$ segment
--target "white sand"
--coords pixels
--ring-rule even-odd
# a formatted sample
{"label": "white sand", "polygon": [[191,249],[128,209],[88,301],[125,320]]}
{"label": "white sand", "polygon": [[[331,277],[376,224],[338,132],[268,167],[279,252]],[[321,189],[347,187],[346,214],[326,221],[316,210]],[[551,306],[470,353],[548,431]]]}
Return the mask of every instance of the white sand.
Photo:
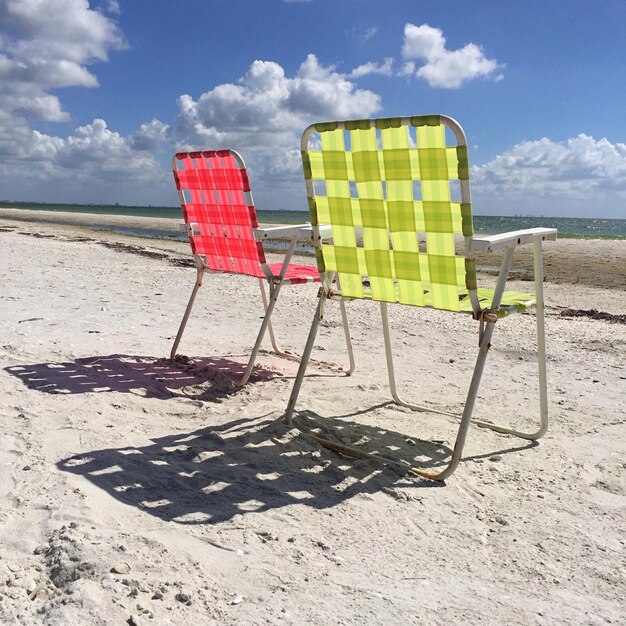
{"label": "white sand", "polygon": [[[229,276],[207,276],[180,349],[190,361],[165,361],[195,278],[186,244],[139,240],[67,227],[16,222],[0,220],[0,622],[4,624],[625,624],[626,327],[623,322],[560,316],[565,308],[594,309],[617,317],[626,313],[626,290],[617,269],[626,265],[626,242],[558,242],[552,250],[573,258],[570,267],[548,260],[546,289],[551,427],[539,445],[472,427],[461,466],[445,485],[320,450],[281,422],[298,364],[263,351],[251,384],[233,394],[227,381],[242,371],[262,314],[255,280]],[[378,437],[404,457],[445,454],[455,437],[455,421],[435,414],[414,414],[390,405],[378,308],[370,302],[348,305],[358,367],[348,379],[338,369],[346,360],[337,306],[330,305],[297,407],[310,410],[322,424],[338,422],[347,438]],[[475,323],[466,317],[403,307],[390,307],[401,393],[441,410],[461,410],[476,348]],[[498,322],[475,415],[528,426],[537,409],[532,314]],[[315,285],[284,288],[274,321],[285,348],[301,352],[316,303]],[[598,275],[602,289],[579,277]],[[510,288],[531,290],[529,282],[512,282]]]}

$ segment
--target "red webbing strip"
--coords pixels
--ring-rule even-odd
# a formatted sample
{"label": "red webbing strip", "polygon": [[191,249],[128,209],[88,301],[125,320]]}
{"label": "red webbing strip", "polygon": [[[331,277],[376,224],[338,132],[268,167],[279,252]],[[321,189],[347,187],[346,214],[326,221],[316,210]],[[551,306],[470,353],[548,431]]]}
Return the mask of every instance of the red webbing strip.
{"label": "red webbing strip", "polygon": [[247,207],[250,217],[249,217],[251,225],[253,228],[257,228],[259,224],[258,225],[258,220],[256,212],[254,206],[247,206]]}
{"label": "red webbing strip", "polygon": [[257,251],[258,257],[261,263],[266,263],[266,259],[262,242],[261,241],[257,241],[256,243],[257,247]]}

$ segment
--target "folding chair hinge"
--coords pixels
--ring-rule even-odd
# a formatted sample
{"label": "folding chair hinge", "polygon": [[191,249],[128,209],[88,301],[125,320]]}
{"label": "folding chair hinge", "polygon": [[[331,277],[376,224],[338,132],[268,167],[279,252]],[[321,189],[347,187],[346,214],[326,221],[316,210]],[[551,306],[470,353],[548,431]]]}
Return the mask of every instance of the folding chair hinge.
{"label": "folding chair hinge", "polygon": [[498,319],[497,312],[495,309],[483,309],[478,314],[474,313],[474,319],[477,319],[479,322],[479,339],[478,343],[479,347],[482,345],[485,325],[485,323],[496,323]]}
{"label": "folding chair hinge", "polygon": [[486,322],[493,323],[497,322],[498,318],[497,309],[484,309],[479,312],[473,314],[474,319],[478,320],[484,323]]}

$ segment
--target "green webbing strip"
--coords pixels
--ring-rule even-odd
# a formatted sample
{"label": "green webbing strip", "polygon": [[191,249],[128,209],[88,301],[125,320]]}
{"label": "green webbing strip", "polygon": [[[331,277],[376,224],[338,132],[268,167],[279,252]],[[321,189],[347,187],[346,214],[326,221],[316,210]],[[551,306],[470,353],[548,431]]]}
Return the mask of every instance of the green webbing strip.
{"label": "green webbing strip", "polygon": [[307,152],[301,151],[301,156],[303,164],[303,168],[304,176],[305,180],[311,180],[311,168],[309,156]]}
{"label": "green webbing strip", "polygon": [[353,146],[352,154],[353,158],[354,177],[356,182],[380,181],[381,177],[378,155],[377,151],[373,150],[355,150]]}
{"label": "green webbing strip", "polygon": [[383,150],[383,162],[387,181],[405,181],[411,179],[411,165],[410,152],[404,148],[399,149],[391,149]]}
{"label": "green webbing strip", "polygon": [[346,130],[366,130],[371,127],[370,120],[354,120],[346,121],[344,125]]}
{"label": "green webbing strip", "polygon": [[305,180],[310,180],[313,178],[318,178],[313,176],[313,171],[322,172],[323,163],[322,152],[318,151],[310,151],[307,153],[302,153],[307,155],[307,159],[306,164],[304,168]]}
{"label": "green webbing strip", "polygon": [[474,259],[469,259],[465,258],[465,283],[467,290],[476,290],[477,288],[476,267]]}
{"label": "green webbing strip", "polygon": [[462,234],[467,237],[473,236],[473,225],[471,205],[470,203],[461,203],[460,208],[462,220]]}
{"label": "green webbing strip", "polygon": [[315,250],[317,264],[319,273],[330,271],[325,264],[325,259],[321,247],[316,247]]}
{"label": "green webbing strip", "polygon": [[[439,115],[409,117],[410,126],[402,123],[402,117],[315,124],[321,139],[321,149],[309,149],[303,156],[305,178],[312,183],[314,197],[308,199],[312,223],[333,225],[333,242],[319,245],[316,251],[319,271],[338,272],[343,296],[471,312],[472,306],[467,291],[476,289],[475,261],[457,253],[455,235],[471,236],[473,232],[470,202],[459,202],[457,192],[451,193],[451,184],[468,190],[469,168],[466,146],[446,145],[446,127]],[[512,296],[504,295],[502,311],[520,310],[533,298],[527,294]]]}
{"label": "green webbing strip", "polygon": [[382,208],[384,205],[382,199],[362,199],[360,202],[361,215],[363,227],[370,228],[384,229],[385,233],[387,233],[388,224],[386,212]]}
{"label": "green webbing strip", "polygon": [[308,206],[311,218],[311,225],[317,225],[320,223],[317,221],[319,213],[317,209],[317,204],[315,198],[308,198]]}
{"label": "green webbing strip", "polygon": [[328,131],[334,130],[338,128],[338,122],[326,122],[324,123],[319,123],[314,125],[315,130],[321,133]]}
{"label": "green webbing strip", "polygon": [[421,181],[435,181],[441,183],[449,181],[448,170],[448,163],[445,149],[439,148],[420,148],[418,153],[420,172],[420,177]]}
{"label": "green webbing strip", "polygon": [[342,150],[330,150],[322,152],[323,165],[326,179],[332,181],[348,181],[348,172],[345,152]]}
{"label": "green webbing strip", "polygon": [[467,146],[457,146],[456,150],[456,154],[458,163],[458,176],[459,180],[469,180],[469,161],[467,149]]}
{"label": "green webbing strip", "polygon": [[383,134],[381,132],[381,142],[384,151],[401,150],[406,151],[410,148],[409,137],[406,128],[401,126],[396,126],[390,125]]}
{"label": "green webbing strip", "polygon": [[401,126],[402,118],[379,118],[374,120],[374,124],[375,128],[380,129],[398,128]]}
{"label": "green webbing strip", "polygon": [[414,116],[410,117],[410,121],[411,125],[415,127],[422,126],[439,126],[441,123],[441,117],[438,115],[429,115],[427,116]]}
{"label": "green webbing strip", "polygon": [[453,220],[451,211],[449,209],[452,203],[438,200],[432,201],[423,201],[422,204],[426,232],[431,233],[453,233]]}

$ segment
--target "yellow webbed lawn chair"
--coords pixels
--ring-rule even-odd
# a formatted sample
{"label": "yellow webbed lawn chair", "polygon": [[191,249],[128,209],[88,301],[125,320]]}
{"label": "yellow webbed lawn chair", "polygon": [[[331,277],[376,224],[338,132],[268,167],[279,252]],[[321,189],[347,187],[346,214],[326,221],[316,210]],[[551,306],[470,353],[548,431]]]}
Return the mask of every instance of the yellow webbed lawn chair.
{"label": "yellow webbed lawn chair", "polygon": [[[170,358],[174,359],[205,273],[224,273],[245,275],[258,278],[265,314],[244,373],[237,385],[243,387],[249,380],[266,331],[268,331],[274,351],[277,355],[298,358],[279,349],[270,320],[282,286],[319,282],[321,278],[316,267],[291,263],[296,243],[305,236],[312,237],[310,225],[286,226],[259,228],[247,170],[242,157],[232,149],[176,153],[172,160],[172,169],[197,270],[196,281],[170,353]],[[289,238],[289,244],[283,262],[267,263],[263,244],[264,240],[278,237]],[[354,367],[353,354],[344,307],[342,303],[342,318],[350,365],[345,374],[350,375]],[[265,282],[268,286],[269,300],[265,290]],[[314,236],[321,236],[319,227]]]}
{"label": "yellow webbed lawn chair", "polygon": [[[423,408],[400,399],[396,389],[387,313],[387,302],[471,314],[479,326],[479,351],[450,461],[442,471],[435,472],[410,465],[410,471],[440,481],[451,475],[459,464],[470,423],[535,441],[546,432],[548,424],[541,241],[556,239],[557,229],[536,228],[487,237],[473,236],[467,144],[463,130],[456,121],[442,114],[396,118],[356,120],[313,124],[303,132],[301,147],[309,207],[314,230],[325,224],[332,225],[332,243],[314,239],[321,284],[319,302],[286,412],[287,425],[294,426],[294,410],[327,300],[373,299],[380,302],[389,381],[394,402],[415,410],[452,414]],[[539,426],[532,432],[524,432],[471,418],[495,323],[510,314],[524,311],[530,304],[536,304],[540,410]],[[533,243],[535,284],[535,295],[507,292],[505,286],[516,245]],[[505,251],[495,290],[477,287],[474,254],[479,251]],[[298,427],[328,448],[357,457],[368,457],[407,468],[405,463],[377,453],[367,453]],[[454,235],[463,235],[463,254],[456,253]]]}

